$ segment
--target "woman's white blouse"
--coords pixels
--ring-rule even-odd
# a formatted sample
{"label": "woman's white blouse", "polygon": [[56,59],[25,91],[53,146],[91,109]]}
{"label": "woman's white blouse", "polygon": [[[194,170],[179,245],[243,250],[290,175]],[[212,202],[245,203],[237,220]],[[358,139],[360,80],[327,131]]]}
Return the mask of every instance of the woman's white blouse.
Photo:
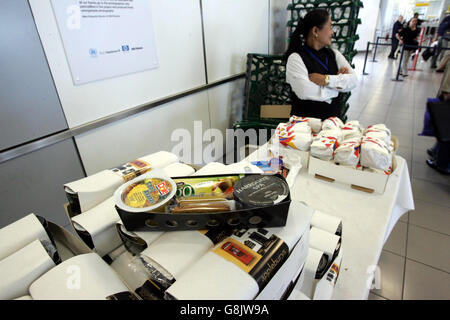
{"label": "woman's white blouse", "polygon": [[352,90],[357,86],[358,78],[354,69],[350,65],[343,55],[337,50],[333,49],[334,53],[335,53],[338,69],[344,68],[348,68],[349,74],[329,75],[330,81],[328,86],[319,86],[310,81],[308,71],[302,59],[298,53],[291,54],[288,58],[286,69],[286,81],[290,84],[292,89],[299,99],[317,101],[331,103],[333,98],[337,97],[340,92],[348,92]]}

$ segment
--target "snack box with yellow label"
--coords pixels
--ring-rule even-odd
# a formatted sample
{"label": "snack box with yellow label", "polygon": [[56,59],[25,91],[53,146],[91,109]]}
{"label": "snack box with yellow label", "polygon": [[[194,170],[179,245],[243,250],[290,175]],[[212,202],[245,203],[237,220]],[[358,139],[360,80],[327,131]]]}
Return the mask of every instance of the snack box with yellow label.
{"label": "snack box with yellow label", "polygon": [[158,170],[154,170],[128,182],[117,189],[114,195],[117,210],[122,221],[127,230],[156,231],[165,231],[198,230],[243,224],[253,228],[268,227],[281,227],[285,225],[291,199],[288,185],[281,175],[272,175],[246,174],[178,177],[174,179],[168,177]]}

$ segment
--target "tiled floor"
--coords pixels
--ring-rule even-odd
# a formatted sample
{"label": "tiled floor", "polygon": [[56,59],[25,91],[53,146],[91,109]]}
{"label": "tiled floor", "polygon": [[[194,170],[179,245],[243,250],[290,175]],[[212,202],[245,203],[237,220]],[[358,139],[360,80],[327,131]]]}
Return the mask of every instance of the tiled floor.
{"label": "tiled floor", "polygon": [[413,72],[402,82],[391,81],[397,72],[398,61],[387,60],[387,52],[382,50],[377,57],[378,63],[368,62],[366,70],[370,75],[361,76],[364,56],[360,54],[354,60],[357,72],[360,76],[360,86],[353,92],[350,102],[349,119],[358,119],[365,125],[384,122],[400,140],[399,155],[407,159],[413,190],[416,210],[403,216],[394,229],[384,248],[379,263],[381,279],[379,289],[373,290],[369,298],[374,300],[395,299],[450,299],[450,176],[441,175],[428,167],[424,162],[428,157],[425,150],[433,145],[434,138],[417,136],[422,127],[427,97],[435,97],[439,88],[442,75],[431,72],[427,63],[418,66],[422,71]]}

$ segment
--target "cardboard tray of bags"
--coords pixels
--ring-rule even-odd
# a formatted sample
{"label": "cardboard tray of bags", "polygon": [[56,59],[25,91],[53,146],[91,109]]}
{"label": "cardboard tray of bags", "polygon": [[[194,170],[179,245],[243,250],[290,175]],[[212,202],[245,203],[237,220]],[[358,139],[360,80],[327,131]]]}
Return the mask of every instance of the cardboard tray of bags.
{"label": "cardboard tray of bags", "polygon": [[[348,185],[353,189],[369,193],[376,193],[383,194],[386,186],[389,179],[389,175],[359,170],[335,164],[333,161],[324,161],[310,156],[308,173],[318,179],[330,182],[339,182]],[[392,159],[393,174],[397,168],[397,163],[395,154],[399,146],[399,142],[397,137],[393,136],[392,140],[394,143],[394,153]]]}

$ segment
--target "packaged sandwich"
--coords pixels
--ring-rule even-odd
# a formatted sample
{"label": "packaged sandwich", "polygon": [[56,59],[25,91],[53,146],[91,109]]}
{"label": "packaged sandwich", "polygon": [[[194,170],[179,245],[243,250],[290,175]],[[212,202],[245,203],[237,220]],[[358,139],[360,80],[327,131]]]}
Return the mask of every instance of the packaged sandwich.
{"label": "packaged sandwich", "polygon": [[333,159],[335,149],[337,146],[337,142],[336,138],[332,137],[323,137],[321,138],[316,140],[312,143],[311,148],[311,155],[316,158],[323,160],[329,161],[329,160]]}
{"label": "packaged sandwich", "polygon": [[316,135],[313,136],[313,140],[317,140],[323,138],[328,138],[332,137],[332,138],[336,139],[337,142],[340,143],[344,140],[343,136],[343,132],[340,129],[336,128],[335,129],[331,129],[323,130]]}
{"label": "packaged sandwich", "polygon": [[345,141],[336,148],[334,156],[334,161],[339,164],[347,166],[356,167],[360,161],[361,139],[352,139]]}
{"label": "packaged sandwich", "polygon": [[312,135],[307,133],[294,133],[290,135],[285,137],[279,137],[279,143],[286,147],[290,147],[297,150],[305,151],[309,151],[312,141]]}
{"label": "packaged sandwich", "polygon": [[343,140],[356,139],[354,138],[361,139],[362,137],[362,132],[359,125],[359,122],[355,121],[354,121],[346,123],[341,129],[343,138]]}
{"label": "packaged sandwich", "polygon": [[363,138],[361,146],[361,159],[360,161],[362,166],[373,169],[378,169],[384,171],[388,171],[392,164],[392,157],[393,155],[388,145],[382,140],[366,136]]}
{"label": "packaged sandwich", "polygon": [[370,137],[370,138],[382,140],[387,146],[389,146],[391,142],[391,131],[383,124],[379,124],[377,125],[370,126],[365,130],[364,135],[366,137]]}
{"label": "packaged sandwich", "polygon": [[318,133],[319,132],[322,130],[322,123],[321,119],[306,117],[302,117],[292,116],[290,119],[290,123],[292,124],[297,123],[304,122],[308,123],[314,133]]}
{"label": "packaged sandwich", "polygon": [[311,129],[310,125],[306,122],[298,122],[292,124],[287,127],[287,130],[294,133],[295,134],[307,134],[311,135],[312,130]]}
{"label": "packaged sandwich", "polygon": [[339,129],[344,126],[343,122],[337,117],[332,117],[327,119],[323,122],[322,129],[323,130],[328,130]]}

